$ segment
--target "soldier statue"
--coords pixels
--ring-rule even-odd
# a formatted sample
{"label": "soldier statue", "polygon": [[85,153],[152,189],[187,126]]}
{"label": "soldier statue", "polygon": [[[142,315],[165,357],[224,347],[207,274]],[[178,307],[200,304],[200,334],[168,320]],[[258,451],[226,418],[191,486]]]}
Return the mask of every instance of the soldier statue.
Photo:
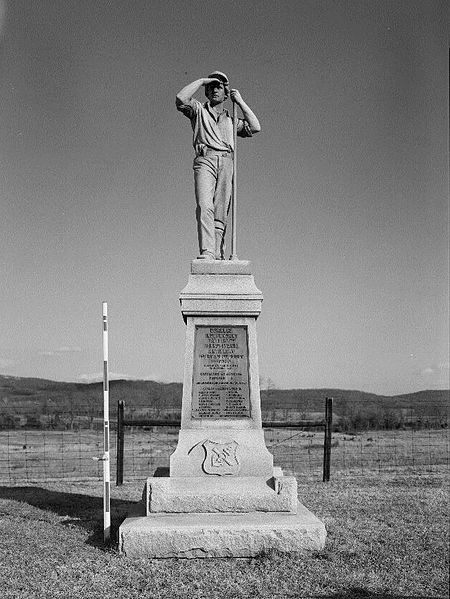
{"label": "soldier statue", "polygon": [[[224,242],[232,189],[234,156],[233,122],[228,110],[224,108],[224,102],[229,97],[241,110],[244,117],[237,120],[237,136],[242,137],[251,137],[261,129],[258,119],[246,103],[237,89],[230,89],[228,77],[223,72],[215,71],[207,77],[199,79],[183,87],[176,97],[176,108],[190,119],[193,132],[193,144],[195,155],[193,164],[199,251],[199,258],[206,260],[224,260]],[[203,104],[192,97],[203,85],[207,101]]]}

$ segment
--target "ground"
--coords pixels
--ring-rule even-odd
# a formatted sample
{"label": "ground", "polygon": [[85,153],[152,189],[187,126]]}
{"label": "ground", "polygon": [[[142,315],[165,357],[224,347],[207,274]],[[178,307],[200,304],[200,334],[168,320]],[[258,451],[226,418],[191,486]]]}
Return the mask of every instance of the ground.
{"label": "ground", "polygon": [[430,473],[342,476],[336,475],[330,483],[319,482],[317,478],[299,477],[299,495],[302,502],[325,522],[328,534],[325,550],[309,555],[271,553],[250,559],[143,560],[133,561],[117,553],[117,528],[133,502],[140,500],[142,480],[112,488],[113,540],[106,548],[103,543],[102,522],[102,485],[99,481],[34,483],[24,486],[0,486],[0,506],[2,534],[0,538],[0,594],[4,599],[53,598],[163,598],[212,599],[318,597],[355,597],[371,599],[410,597],[448,598],[448,522],[447,469],[443,466]]}

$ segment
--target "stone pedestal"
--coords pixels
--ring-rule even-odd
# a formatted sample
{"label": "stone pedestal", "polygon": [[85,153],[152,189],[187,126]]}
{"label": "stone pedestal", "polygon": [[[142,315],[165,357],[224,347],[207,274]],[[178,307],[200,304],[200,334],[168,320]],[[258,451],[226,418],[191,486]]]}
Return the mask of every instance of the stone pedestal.
{"label": "stone pedestal", "polygon": [[274,512],[266,513],[257,512],[245,513],[190,513],[184,514],[158,513],[148,517],[143,516],[143,510],[127,518],[120,528],[119,551],[130,557],[167,558],[247,557],[255,556],[271,548],[283,552],[303,552],[316,551],[324,547],[326,535],[324,525],[300,503],[296,514],[287,514]]}
{"label": "stone pedestal", "polygon": [[119,550],[130,556],[178,557],[251,556],[271,548],[287,551],[319,550],[324,546],[326,533],[324,525],[302,505],[298,503],[296,478],[283,476],[280,468],[274,468],[272,456],[266,448],[262,429],[256,332],[256,320],[261,311],[262,295],[255,285],[249,261],[215,261],[193,260],[188,283],[180,295],[182,314],[187,326],[181,426],[177,448],[170,458],[170,477],[148,479],[143,492],[143,501],[138,513],[124,522],[120,528]]}

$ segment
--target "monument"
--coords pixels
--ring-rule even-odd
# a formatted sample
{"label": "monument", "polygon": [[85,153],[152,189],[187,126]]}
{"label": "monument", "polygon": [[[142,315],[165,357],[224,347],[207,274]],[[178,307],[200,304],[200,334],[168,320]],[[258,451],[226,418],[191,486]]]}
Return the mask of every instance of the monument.
{"label": "monument", "polygon": [[[148,477],[143,493],[143,499],[136,512],[125,520],[119,530],[119,549],[128,556],[156,558],[181,557],[251,557],[265,550],[296,551],[320,550],[324,546],[326,534],[324,525],[298,501],[296,477],[283,476],[281,469],[273,466],[273,457],[266,448],[261,419],[256,322],[261,310],[262,294],[255,284],[249,261],[223,259],[226,217],[220,220],[217,213],[207,221],[202,212],[211,212],[207,204],[218,201],[216,188],[210,191],[210,198],[205,198],[204,177],[194,160],[200,256],[192,261],[188,283],[180,294],[181,310],[186,326],[186,342],[181,424],[177,448],[170,458],[169,477]],[[260,127],[255,115],[240,104],[244,117],[240,125],[234,113],[234,134],[229,135],[230,117],[222,111],[217,118],[209,111],[223,103],[229,79],[222,73],[215,72],[211,76],[186,86],[177,97],[177,104],[193,120],[194,148],[208,158],[207,168],[220,170],[229,157],[216,154],[234,153],[237,131],[255,133]],[[206,85],[206,116],[190,97],[202,85]],[[205,139],[210,145],[214,131],[229,149],[201,147]],[[204,126],[211,125],[211,133],[202,138],[197,120],[206,119]],[[213,175],[216,181],[231,174],[227,163],[221,176]],[[243,99],[236,90],[230,90],[234,103]],[[227,216],[229,198],[225,197],[225,212]],[[185,106],[195,106],[191,112]],[[232,238],[232,257],[235,242]]]}

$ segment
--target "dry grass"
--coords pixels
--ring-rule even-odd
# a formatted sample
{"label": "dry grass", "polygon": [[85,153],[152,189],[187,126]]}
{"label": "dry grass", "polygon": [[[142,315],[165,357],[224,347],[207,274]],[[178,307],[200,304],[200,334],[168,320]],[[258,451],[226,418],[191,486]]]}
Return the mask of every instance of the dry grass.
{"label": "dry grass", "polygon": [[[90,482],[73,484],[61,482],[17,487],[0,486],[0,506],[2,529],[0,540],[0,596],[5,599],[88,598],[102,599],[111,597],[127,599],[160,598],[212,599],[318,597],[381,599],[407,597],[448,597],[448,551],[446,475],[444,471],[428,475],[414,476],[337,477],[329,484],[305,480],[300,485],[300,499],[325,522],[328,532],[326,548],[320,552],[306,556],[271,553],[250,559],[177,560],[131,560],[118,554],[115,542],[105,549],[102,542],[102,517],[101,484]],[[140,498],[142,482],[134,482],[112,490],[113,527],[115,531],[132,503]]]}

